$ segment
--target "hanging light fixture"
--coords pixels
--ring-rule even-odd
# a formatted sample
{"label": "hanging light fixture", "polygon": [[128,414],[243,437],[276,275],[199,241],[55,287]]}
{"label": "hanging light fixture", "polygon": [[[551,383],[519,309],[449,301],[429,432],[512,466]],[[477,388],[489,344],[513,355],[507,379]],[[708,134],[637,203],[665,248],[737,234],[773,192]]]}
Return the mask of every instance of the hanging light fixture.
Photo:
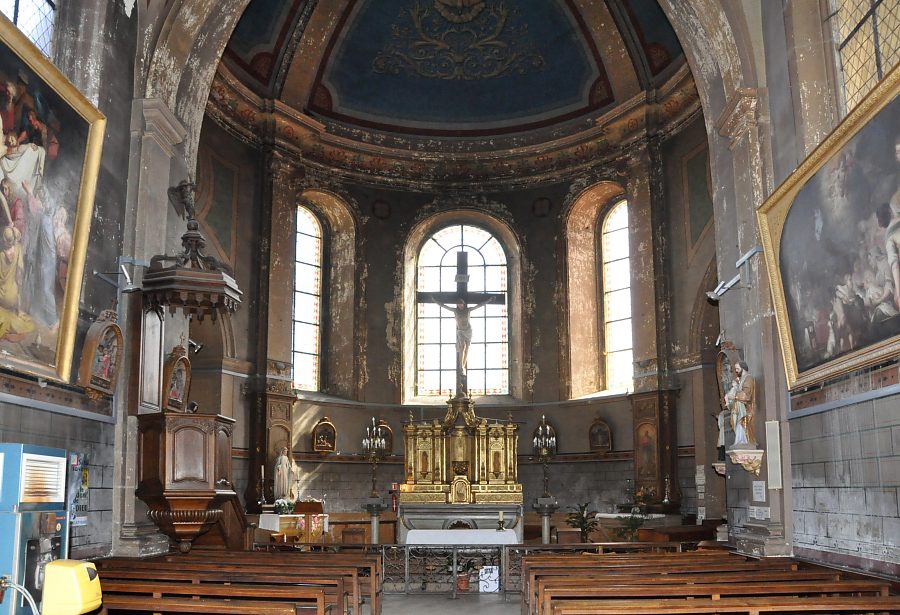
{"label": "hanging light fixture", "polygon": [[220,314],[233,314],[240,304],[242,295],[230,267],[213,257],[204,254],[206,242],[195,216],[194,197],[195,185],[185,180],[169,190],[170,200],[182,207],[187,217],[187,230],[182,236],[183,251],[176,255],[157,255],[151,258],[149,269],[144,274],[142,284],[143,295],[146,307],[160,314],[167,309],[171,314],[180,309],[185,315],[193,316],[201,321],[208,315],[214,322]]}

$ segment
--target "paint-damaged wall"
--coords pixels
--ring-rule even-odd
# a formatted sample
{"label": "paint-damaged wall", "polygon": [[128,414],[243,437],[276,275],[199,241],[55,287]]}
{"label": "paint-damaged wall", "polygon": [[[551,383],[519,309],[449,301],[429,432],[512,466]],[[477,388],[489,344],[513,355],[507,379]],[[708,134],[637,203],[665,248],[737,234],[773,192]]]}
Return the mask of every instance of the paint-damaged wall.
{"label": "paint-damaged wall", "polygon": [[[107,122],[88,244],[73,361],[73,380],[79,364],[85,332],[102,311],[114,307],[117,290],[94,275],[93,271],[109,272],[117,269],[117,259],[122,253],[123,220],[129,162],[130,107],[137,20],[126,13],[120,2],[97,3],[85,0],[73,0],[59,5],[56,27],[58,31],[53,59],[58,68],[107,117]],[[112,547],[111,533],[115,463],[112,402],[108,397],[92,403],[79,390],[5,373],[5,395],[0,407],[0,441],[28,443],[65,449],[70,454],[80,455],[79,462],[87,471],[86,491],[79,494],[73,512],[78,521],[71,533],[70,557],[85,558],[108,554]],[[63,141],[64,131],[60,136],[60,148],[71,146]]]}

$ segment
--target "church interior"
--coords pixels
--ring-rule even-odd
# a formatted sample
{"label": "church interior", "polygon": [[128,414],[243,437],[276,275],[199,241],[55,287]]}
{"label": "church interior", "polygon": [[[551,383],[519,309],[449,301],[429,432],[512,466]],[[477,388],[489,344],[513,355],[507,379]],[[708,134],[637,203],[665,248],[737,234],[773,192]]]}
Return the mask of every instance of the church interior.
{"label": "church interior", "polygon": [[[319,612],[423,612],[422,594],[502,593],[509,607],[535,613],[680,612],[675,590],[650,610],[605,610],[595,603],[631,595],[623,589],[581,603],[545,598],[539,576],[575,553],[612,551],[622,567],[640,554],[659,569],[756,570],[759,582],[827,585],[823,571],[880,586],[867,609],[834,599],[814,612],[900,612],[900,100],[900,4],[894,0],[217,0],[17,0],[0,5],[0,97],[3,245],[0,261],[0,534],[0,573],[40,594],[44,567],[56,558],[94,562],[108,603],[134,612],[154,581],[175,586],[179,559],[243,573],[239,558],[324,586],[296,594]],[[240,591],[189,597],[210,612],[279,613],[292,594],[280,587],[237,608]],[[352,581],[308,580],[331,566],[351,569]],[[757,597],[763,609],[793,612],[789,597]],[[18,599],[2,602],[0,613],[29,613]],[[442,578],[455,570],[471,575],[471,588]],[[806,579],[774,576],[786,560]],[[192,612],[172,596],[166,613]]]}

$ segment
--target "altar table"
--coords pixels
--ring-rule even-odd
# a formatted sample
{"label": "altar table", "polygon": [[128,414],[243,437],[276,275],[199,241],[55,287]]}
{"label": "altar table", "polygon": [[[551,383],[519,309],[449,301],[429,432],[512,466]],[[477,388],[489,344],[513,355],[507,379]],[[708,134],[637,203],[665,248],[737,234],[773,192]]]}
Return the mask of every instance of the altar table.
{"label": "altar table", "polygon": [[496,545],[517,544],[518,541],[515,530],[507,529],[501,531],[489,529],[454,529],[450,530],[432,529],[422,529],[420,530],[408,530],[406,537],[406,544],[429,545]]}

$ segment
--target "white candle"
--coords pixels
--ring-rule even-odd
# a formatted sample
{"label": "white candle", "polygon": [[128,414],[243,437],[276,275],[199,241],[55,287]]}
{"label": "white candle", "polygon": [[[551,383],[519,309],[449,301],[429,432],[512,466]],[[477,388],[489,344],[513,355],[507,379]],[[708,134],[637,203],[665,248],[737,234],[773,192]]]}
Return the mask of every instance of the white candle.
{"label": "white candle", "polygon": [[504,518],[504,513],[503,511],[499,511],[498,514],[498,521],[503,522]]}
{"label": "white candle", "polygon": [[264,465],[261,465],[261,479],[264,480]]}

